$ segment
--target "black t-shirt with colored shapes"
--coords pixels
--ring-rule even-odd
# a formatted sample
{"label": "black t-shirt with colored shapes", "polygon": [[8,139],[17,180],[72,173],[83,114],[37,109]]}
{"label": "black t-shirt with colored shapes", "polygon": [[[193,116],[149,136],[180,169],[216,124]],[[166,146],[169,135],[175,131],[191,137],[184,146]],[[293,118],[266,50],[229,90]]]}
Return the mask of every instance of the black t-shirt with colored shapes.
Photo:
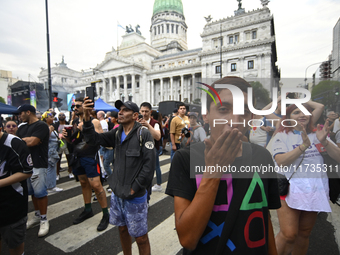
{"label": "black t-shirt with colored shapes", "polygon": [[[31,155],[28,148],[22,140],[15,136],[4,133],[0,140],[0,179],[5,179],[16,173],[20,173],[31,174],[33,166]],[[18,221],[27,215],[28,203],[27,181],[25,180],[5,187],[0,188],[0,227],[3,227]]]}
{"label": "black t-shirt with colored shapes", "polygon": [[36,137],[40,139],[40,143],[38,145],[30,147],[29,148],[31,155],[32,155],[33,165],[36,168],[47,168],[48,166],[48,146],[49,138],[50,134],[48,125],[44,122],[39,120],[31,124],[26,123],[20,125],[16,134],[17,136],[21,138],[30,137]]}
{"label": "black t-shirt with colored shapes", "polygon": [[[269,209],[276,209],[280,207],[280,201],[278,191],[277,180],[274,178],[263,178],[262,173],[251,173],[249,179],[241,178],[233,178],[232,174],[225,174],[221,179],[217,195],[216,195],[214,208],[207,226],[195,250],[185,254],[214,254],[227,216],[232,217],[228,212],[233,195],[242,190],[247,190],[237,213],[235,224],[226,244],[223,254],[259,254],[263,255],[268,253],[268,219]],[[168,195],[181,197],[192,201],[201,181],[202,175],[196,175],[196,178],[190,178],[190,169],[194,171],[195,166],[205,166],[204,155],[204,151],[205,147],[204,143],[198,143],[183,149],[177,151],[173,159],[170,170],[169,179],[166,191]],[[269,152],[265,149],[252,143],[252,166],[269,165],[274,166],[272,158]],[[235,159],[232,165],[239,169],[244,161],[243,162],[241,157]],[[268,177],[276,177],[275,173]]]}

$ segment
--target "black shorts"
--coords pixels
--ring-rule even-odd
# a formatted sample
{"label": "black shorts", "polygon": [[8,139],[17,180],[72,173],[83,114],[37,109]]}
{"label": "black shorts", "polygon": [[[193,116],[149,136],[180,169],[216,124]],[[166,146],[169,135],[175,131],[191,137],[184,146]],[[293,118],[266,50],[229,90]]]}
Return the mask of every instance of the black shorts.
{"label": "black shorts", "polygon": [[23,243],[25,239],[26,232],[26,228],[27,216],[14,223],[0,228],[0,240],[4,240],[10,249],[14,249]]}

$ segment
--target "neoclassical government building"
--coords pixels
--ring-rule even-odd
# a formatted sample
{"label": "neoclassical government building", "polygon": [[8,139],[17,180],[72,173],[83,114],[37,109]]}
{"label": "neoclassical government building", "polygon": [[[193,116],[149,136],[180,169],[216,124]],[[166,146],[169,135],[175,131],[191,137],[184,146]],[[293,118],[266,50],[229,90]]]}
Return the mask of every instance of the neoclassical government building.
{"label": "neoclassical government building", "polygon": [[[206,24],[201,30],[202,48],[188,49],[187,40],[187,28],[183,7],[182,0],[155,0],[153,8],[150,30],[150,45],[145,39],[138,28],[126,27],[126,32],[118,49],[113,49],[106,53],[104,60],[92,69],[85,71],[78,71],[68,68],[64,60],[51,70],[52,82],[52,87],[62,87],[70,93],[83,94],[86,87],[95,81],[98,96],[111,105],[117,100],[131,100],[139,104],[145,100],[156,106],[160,101],[169,100],[175,100],[187,102],[193,102],[201,97],[201,90],[197,89],[198,82],[217,79],[223,76],[231,75],[242,77],[248,81],[261,80],[265,88],[269,90],[274,86],[278,86],[278,79],[280,72],[276,64],[277,58],[275,37],[274,20],[267,5],[269,0],[261,0],[262,7],[256,10],[245,11],[240,0],[238,7],[233,16],[214,21],[210,17],[206,17]],[[38,76],[41,83],[47,83],[48,79],[47,69],[43,69]]]}

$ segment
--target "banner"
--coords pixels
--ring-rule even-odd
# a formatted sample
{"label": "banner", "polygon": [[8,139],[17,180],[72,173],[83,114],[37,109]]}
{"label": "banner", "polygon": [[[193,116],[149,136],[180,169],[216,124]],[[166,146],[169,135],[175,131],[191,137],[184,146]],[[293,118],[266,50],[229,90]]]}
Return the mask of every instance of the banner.
{"label": "banner", "polygon": [[30,104],[36,108],[36,91],[34,90],[32,91],[30,91]]}
{"label": "banner", "polygon": [[12,99],[11,95],[8,95],[7,98],[7,103],[8,105],[12,105]]}

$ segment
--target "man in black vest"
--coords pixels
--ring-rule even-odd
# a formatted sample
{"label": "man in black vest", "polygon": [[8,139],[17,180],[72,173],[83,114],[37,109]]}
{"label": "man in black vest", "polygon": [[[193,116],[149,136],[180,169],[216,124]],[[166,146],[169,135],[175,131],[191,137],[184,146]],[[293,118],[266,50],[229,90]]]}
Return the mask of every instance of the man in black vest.
{"label": "man in black vest", "polygon": [[[148,128],[155,142],[155,147],[157,151],[156,156],[156,172],[157,184],[156,184],[152,187],[152,191],[160,191],[162,190],[161,183],[162,183],[161,176],[161,172],[159,160],[159,151],[161,143],[161,127],[158,121],[150,117],[152,108],[150,103],[146,102],[143,102],[140,107],[140,114],[143,115],[143,119],[139,119],[139,122],[144,126]],[[150,189],[148,189],[148,194],[151,194]]]}

